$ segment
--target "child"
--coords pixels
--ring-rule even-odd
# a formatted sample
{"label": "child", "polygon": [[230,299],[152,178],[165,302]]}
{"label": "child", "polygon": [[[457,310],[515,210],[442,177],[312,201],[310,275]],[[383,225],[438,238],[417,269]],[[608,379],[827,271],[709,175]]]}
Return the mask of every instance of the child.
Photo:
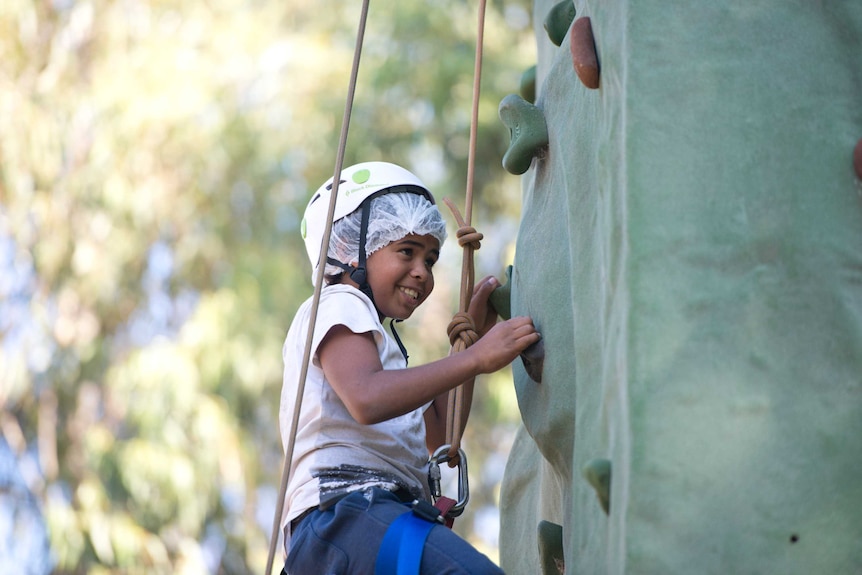
{"label": "child", "polygon": [[[284,571],[290,575],[337,574],[373,574],[380,544],[389,525],[416,499],[430,500],[427,478],[428,453],[443,444],[448,391],[478,375],[503,368],[540,337],[529,318],[516,318],[499,323],[487,299],[498,283],[490,277],[478,283],[469,310],[481,338],[464,351],[420,367],[406,367],[406,353],[393,329],[394,339],[385,332],[382,319],[406,320],[434,289],[433,269],[446,236],[445,224],[431,194],[413,174],[397,165],[371,161],[342,171],[325,273],[327,284],[322,291],[312,344],[312,360],[308,370],[282,521],[288,555]],[[499,567],[442,524],[434,526],[428,536],[421,559],[421,573],[500,574]],[[280,412],[282,440],[287,443],[311,310],[310,299],[298,310],[283,347],[285,370]],[[332,185],[329,181],[311,198],[301,227],[312,266],[317,266]]]}

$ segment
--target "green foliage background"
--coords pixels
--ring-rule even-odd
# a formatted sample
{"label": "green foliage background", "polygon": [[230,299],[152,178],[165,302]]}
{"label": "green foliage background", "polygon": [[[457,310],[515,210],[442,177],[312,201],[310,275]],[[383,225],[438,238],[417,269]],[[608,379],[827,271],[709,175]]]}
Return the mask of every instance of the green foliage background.
{"label": "green foliage background", "polygon": [[[47,524],[54,573],[262,573],[282,461],[277,416],[281,382],[281,344],[295,308],[310,294],[309,267],[297,228],[308,195],[332,173],[358,19],[360,3],[253,0],[4,0],[0,6],[0,433],[23,471],[30,491],[39,502]],[[413,168],[442,197],[463,206],[477,7],[472,1],[372,3],[346,162],[383,158]],[[495,115],[502,96],[517,89],[521,73],[534,59],[527,0],[489,2],[486,30],[474,221],[489,236],[478,255],[477,274],[502,275],[517,227],[520,184],[499,167],[509,137]],[[481,514],[492,504],[517,410],[505,375],[481,383],[467,441],[475,501],[458,528],[493,555],[493,542],[483,541]],[[455,309],[461,254],[450,240],[428,308],[404,326],[413,364],[446,354],[445,326]]]}

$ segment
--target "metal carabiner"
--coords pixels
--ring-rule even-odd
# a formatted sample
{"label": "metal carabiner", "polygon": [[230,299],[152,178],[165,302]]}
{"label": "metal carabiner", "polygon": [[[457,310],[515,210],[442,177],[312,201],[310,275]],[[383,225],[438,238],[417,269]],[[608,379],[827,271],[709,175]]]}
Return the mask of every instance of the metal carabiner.
{"label": "metal carabiner", "polygon": [[[440,464],[448,462],[453,458],[448,455],[451,445],[443,445],[437,449],[429,459],[429,484],[434,504],[442,496]],[[458,482],[458,500],[448,513],[447,515],[452,518],[460,516],[463,512],[469,500],[469,490],[467,460],[464,451],[459,448],[458,451],[459,460],[457,466],[459,471]]]}

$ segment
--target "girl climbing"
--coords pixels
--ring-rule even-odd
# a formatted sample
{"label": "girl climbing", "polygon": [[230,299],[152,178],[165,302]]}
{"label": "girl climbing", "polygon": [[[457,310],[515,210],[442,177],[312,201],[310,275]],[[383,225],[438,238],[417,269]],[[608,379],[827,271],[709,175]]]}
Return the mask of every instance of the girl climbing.
{"label": "girl climbing", "polygon": [[[414,174],[392,163],[370,162],[343,169],[338,184],[323,286],[314,322],[311,299],[300,307],[289,330],[283,350],[285,368],[280,413],[282,440],[295,442],[281,522],[287,555],[284,572],[291,575],[387,573],[377,556],[391,524],[421,501],[431,500],[427,481],[428,453],[443,444],[448,392],[479,375],[503,368],[540,337],[529,318],[521,317],[499,323],[487,299],[498,284],[493,277],[478,282],[468,309],[480,339],[464,351],[422,366],[407,368],[407,354],[394,329],[394,321],[408,319],[434,288],[433,268],[446,235],[445,224],[430,192]],[[481,574],[501,572],[496,565],[432,516],[428,532],[416,551],[421,573]],[[331,179],[314,194],[306,208],[302,228],[311,265],[316,267],[329,216],[327,205],[334,185]],[[299,414],[294,413],[309,323],[315,324]],[[391,317],[392,336],[385,330],[382,321]],[[468,383],[465,395],[469,399],[472,383]]]}

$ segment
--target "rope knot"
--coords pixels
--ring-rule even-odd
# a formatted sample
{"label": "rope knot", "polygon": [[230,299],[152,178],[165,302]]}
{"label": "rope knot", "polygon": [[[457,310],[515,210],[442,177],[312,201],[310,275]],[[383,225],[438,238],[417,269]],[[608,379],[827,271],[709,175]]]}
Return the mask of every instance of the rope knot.
{"label": "rope knot", "polygon": [[482,233],[478,232],[473,226],[463,225],[457,230],[456,234],[460,247],[470,247],[474,250],[480,249],[481,245],[481,241],[484,237]]}
{"label": "rope knot", "polygon": [[457,312],[451,321],[447,329],[449,337],[450,343],[457,351],[461,351],[478,341],[479,337],[472,317],[467,312]]}

